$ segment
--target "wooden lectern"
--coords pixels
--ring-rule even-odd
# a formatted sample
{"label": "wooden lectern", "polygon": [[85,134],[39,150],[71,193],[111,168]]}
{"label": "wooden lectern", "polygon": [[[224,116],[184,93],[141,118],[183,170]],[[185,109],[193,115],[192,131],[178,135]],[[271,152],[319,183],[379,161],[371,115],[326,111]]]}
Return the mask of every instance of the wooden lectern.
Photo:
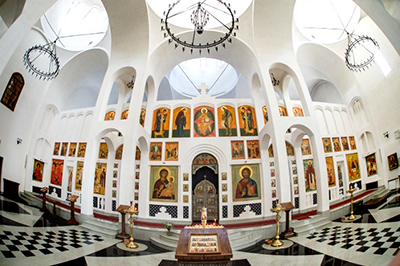
{"label": "wooden lectern", "polygon": [[75,195],[71,195],[71,196],[67,198],[68,199],[66,200],[71,202],[70,211],[71,209],[71,216],[69,220],[68,219],[67,224],[72,225],[79,225],[79,223],[75,218],[75,209],[74,205],[76,201],[79,196]]}
{"label": "wooden lectern", "polygon": [[117,209],[118,212],[121,213],[121,232],[116,235],[116,239],[126,239],[130,238],[129,234],[126,233],[126,229],[125,218],[127,212],[130,207],[129,205],[122,205],[121,203]]}
{"label": "wooden lectern", "polygon": [[284,202],[286,203],[281,203],[282,208],[283,207],[286,214],[286,226],[285,231],[284,231],[280,234],[280,238],[283,239],[287,239],[291,237],[297,236],[297,233],[294,232],[293,228],[290,228],[290,214],[289,216],[290,211],[294,209],[295,207],[292,202]]}

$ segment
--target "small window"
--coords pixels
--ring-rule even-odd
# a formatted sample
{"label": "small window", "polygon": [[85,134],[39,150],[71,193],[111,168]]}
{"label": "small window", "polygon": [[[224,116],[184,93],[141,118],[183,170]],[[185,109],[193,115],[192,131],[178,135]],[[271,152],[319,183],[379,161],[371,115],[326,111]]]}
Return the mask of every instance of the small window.
{"label": "small window", "polygon": [[2,103],[12,111],[14,111],[15,108],[24,85],[24,80],[21,74],[19,73],[13,73],[9,81],[1,99],[1,103]]}

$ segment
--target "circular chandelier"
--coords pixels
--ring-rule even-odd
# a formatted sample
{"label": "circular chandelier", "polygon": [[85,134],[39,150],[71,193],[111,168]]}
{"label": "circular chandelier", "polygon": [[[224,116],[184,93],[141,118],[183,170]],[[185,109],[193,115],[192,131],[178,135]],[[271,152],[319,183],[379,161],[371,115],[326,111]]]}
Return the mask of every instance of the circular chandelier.
{"label": "circular chandelier", "polygon": [[51,42],[44,45],[35,45],[29,48],[25,53],[23,59],[24,64],[28,70],[28,73],[32,71],[31,75],[36,75],[39,79],[48,80],[54,79],[59,73],[60,68],[60,64],[59,59],[56,54],[56,43],[57,39],[53,42]]}
{"label": "circular chandelier", "polygon": [[370,65],[374,62],[376,52],[379,50],[379,46],[378,42],[374,39],[368,36],[364,35],[360,36],[346,32],[348,36],[348,46],[345,52],[345,61],[346,65],[349,69],[353,71],[360,72],[366,68],[368,69]]}
{"label": "circular chandelier", "polygon": [[[164,33],[164,37],[168,39],[169,44],[175,41],[175,49],[182,45],[182,52],[187,48],[193,53],[193,49],[198,49],[200,54],[201,54],[202,49],[206,49],[209,54],[210,52],[210,48],[215,48],[217,52],[219,44],[224,48],[226,47],[225,42],[232,43],[232,36],[236,36],[235,30],[239,29],[238,25],[239,19],[235,17],[236,12],[232,10],[229,3],[226,3],[221,0],[213,0],[211,1],[203,0],[185,7],[180,6],[181,0],[178,1],[169,5],[168,10],[164,12],[164,18],[160,20],[162,24],[161,29]],[[188,27],[193,29],[192,34],[182,35],[177,36],[170,27],[170,20],[175,18],[178,16],[189,18],[188,21]],[[208,39],[203,35],[207,24],[213,24],[220,28],[216,32],[221,34],[219,38],[215,39]],[[222,17],[229,17],[229,23],[224,23]],[[213,1],[214,5],[208,3]]]}

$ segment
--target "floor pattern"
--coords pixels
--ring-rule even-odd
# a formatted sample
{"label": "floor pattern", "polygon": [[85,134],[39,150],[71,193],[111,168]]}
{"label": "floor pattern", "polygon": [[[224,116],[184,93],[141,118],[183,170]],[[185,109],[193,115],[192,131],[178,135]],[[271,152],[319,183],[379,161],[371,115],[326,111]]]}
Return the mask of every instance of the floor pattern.
{"label": "floor pattern", "polygon": [[54,231],[50,230],[39,232],[23,232],[0,231],[0,258],[12,258],[29,257],[47,255],[72,250],[104,241],[102,237],[98,235],[92,234],[84,230],[70,229],[65,228],[65,230]]}
{"label": "floor pattern", "polygon": [[327,244],[331,246],[338,247],[349,250],[360,252],[367,254],[386,255],[396,255],[400,249],[400,228],[395,227],[395,228],[388,227],[379,229],[377,228],[359,228],[335,226],[331,227],[325,228],[308,236],[307,239],[313,239],[318,242]]}

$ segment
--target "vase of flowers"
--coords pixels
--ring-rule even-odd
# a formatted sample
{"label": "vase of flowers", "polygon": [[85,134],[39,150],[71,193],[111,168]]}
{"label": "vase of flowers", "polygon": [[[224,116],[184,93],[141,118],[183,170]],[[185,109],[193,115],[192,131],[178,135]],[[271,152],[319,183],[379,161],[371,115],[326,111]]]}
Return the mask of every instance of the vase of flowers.
{"label": "vase of flowers", "polygon": [[173,223],[169,222],[167,222],[165,223],[165,227],[167,230],[167,235],[170,236],[171,234],[171,230],[173,227]]}

